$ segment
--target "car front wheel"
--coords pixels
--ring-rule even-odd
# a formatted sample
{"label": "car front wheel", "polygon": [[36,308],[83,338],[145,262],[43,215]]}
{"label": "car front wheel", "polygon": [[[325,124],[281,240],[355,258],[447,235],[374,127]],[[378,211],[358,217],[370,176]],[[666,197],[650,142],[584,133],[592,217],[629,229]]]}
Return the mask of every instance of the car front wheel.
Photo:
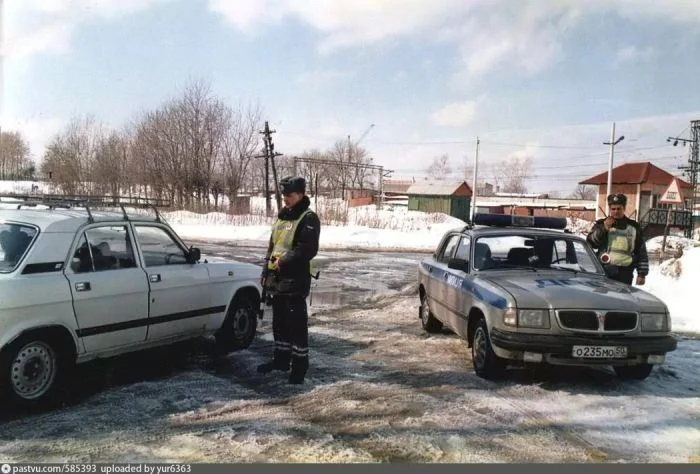
{"label": "car front wheel", "polygon": [[485,320],[482,317],[479,321],[473,335],[472,344],[472,362],[475,373],[479,376],[486,379],[497,379],[503,375],[505,368],[505,361],[495,354],[491,345],[487,327]]}
{"label": "car front wheel", "polygon": [[614,370],[618,376],[623,379],[632,380],[643,380],[647,378],[650,374],[654,366],[650,364],[637,364],[639,365],[627,366],[613,366]]}
{"label": "car front wheel", "polygon": [[223,324],[217,332],[215,336],[217,349],[221,352],[227,353],[247,348],[251,345],[256,333],[258,309],[252,297],[246,296],[236,296],[230,306]]}
{"label": "car front wheel", "polygon": [[54,398],[68,368],[69,361],[60,353],[60,349],[48,338],[29,336],[23,336],[6,347],[0,355],[0,365],[2,372],[0,379],[0,398],[7,398],[13,405],[27,408],[45,404]]}
{"label": "car front wheel", "polygon": [[443,326],[441,322],[434,317],[430,308],[428,300],[427,294],[423,294],[421,298],[420,315],[421,323],[424,330],[429,333],[435,333],[440,332]]}

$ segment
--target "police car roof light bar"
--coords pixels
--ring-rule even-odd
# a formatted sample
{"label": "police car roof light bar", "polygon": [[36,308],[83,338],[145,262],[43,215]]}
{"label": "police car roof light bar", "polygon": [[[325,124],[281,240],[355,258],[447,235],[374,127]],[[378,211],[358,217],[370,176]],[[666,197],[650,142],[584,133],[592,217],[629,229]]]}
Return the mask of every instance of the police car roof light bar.
{"label": "police car roof light bar", "polygon": [[476,214],[474,217],[474,224],[479,225],[495,227],[527,227],[536,228],[559,229],[564,229],[568,226],[566,218],[538,216],[525,216],[498,214]]}

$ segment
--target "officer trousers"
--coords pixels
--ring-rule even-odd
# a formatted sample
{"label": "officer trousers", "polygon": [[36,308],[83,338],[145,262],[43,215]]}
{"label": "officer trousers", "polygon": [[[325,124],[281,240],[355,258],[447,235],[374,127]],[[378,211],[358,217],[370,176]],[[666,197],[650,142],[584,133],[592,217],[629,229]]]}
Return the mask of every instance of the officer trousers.
{"label": "officer trousers", "polygon": [[626,266],[606,265],[605,270],[608,277],[614,280],[631,285],[632,285],[634,274],[634,268],[632,265],[625,267]]}
{"label": "officer trousers", "polygon": [[273,320],[273,333],[275,346],[274,353],[274,359],[285,365],[291,362],[292,370],[302,376],[306,373],[308,366],[308,316],[306,299],[300,296],[282,295],[276,295],[272,298]]}

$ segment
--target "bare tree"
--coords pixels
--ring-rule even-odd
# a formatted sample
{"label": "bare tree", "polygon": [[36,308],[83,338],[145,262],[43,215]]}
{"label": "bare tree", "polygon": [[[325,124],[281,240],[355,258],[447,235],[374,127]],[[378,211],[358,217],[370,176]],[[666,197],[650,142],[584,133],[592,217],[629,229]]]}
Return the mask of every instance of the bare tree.
{"label": "bare tree", "polygon": [[501,192],[522,194],[527,192],[526,180],[531,176],[532,161],[530,157],[512,157],[498,163],[493,169],[493,178],[497,186],[499,186]]}
{"label": "bare tree", "polygon": [[129,150],[129,144],[127,138],[120,134],[119,132],[113,131],[108,136],[100,137],[97,144],[93,162],[91,164],[91,180],[94,184],[97,191],[102,194],[109,194],[113,196],[119,196],[127,183]]}
{"label": "bare tree", "polygon": [[[328,177],[328,166],[321,163],[307,162],[299,162],[296,166],[296,174],[305,178],[307,182],[307,187],[313,195],[318,195],[318,184],[323,185]],[[311,149],[303,152],[299,158],[314,160],[328,160],[329,156],[318,149]]]}
{"label": "bare tree", "polygon": [[134,160],[144,162],[144,177],[152,191],[159,197],[166,197],[176,205],[189,208],[195,204],[198,209],[210,210],[210,196],[214,195],[217,208],[220,194],[225,193],[232,199],[238,193],[247,173],[247,168],[259,139],[257,129],[260,119],[260,109],[252,108],[245,112],[235,112],[221,100],[213,95],[208,85],[198,81],[187,86],[181,97],[170,100],[156,110],[145,114],[137,123],[133,150]]}
{"label": "bare tree", "polygon": [[574,192],[569,196],[574,199],[591,200],[595,200],[596,198],[597,192],[595,187],[582,184],[579,184],[576,188]]}
{"label": "bare tree", "polygon": [[328,157],[337,163],[337,167],[328,169],[328,179],[335,190],[340,192],[340,197],[345,198],[347,189],[352,179],[353,171],[350,161],[350,156],[348,142],[344,140],[338,140],[328,152]]}
{"label": "bare tree", "polygon": [[18,132],[2,132],[0,135],[0,179],[4,180],[25,179],[33,179],[34,167],[30,158],[30,149],[28,144],[22,135]]}
{"label": "bare tree", "polygon": [[441,180],[447,178],[452,172],[449,162],[449,157],[446,153],[442,155],[434,158],[432,163],[426,170],[428,176],[434,179]]}
{"label": "bare tree", "polygon": [[254,164],[262,162],[263,166],[260,170],[251,167],[251,163],[259,148],[261,141],[259,131],[262,120],[262,113],[259,105],[249,105],[244,110],[241,106],[235,111],[229,111],[228,128],[223,138],[223,158],[222,162],[223,180],[222,186],[229,198],[229,202],[233,202],[247,180],[253,182],[253,177],[262,171],[264,180],[264,160],[255,160]]}
{"label": "bare tree", "polygon": [[94,163],[98,146],[102,139],[103,130],[101,125],[92,116],[78,117],[73,118],[64,130],[58,134],[50,141],[42,161],[41,167],[43,174],[52,176],[52,182],[66,193],[70,194],[87,193],[91,192],[93,187],[91,170]]}

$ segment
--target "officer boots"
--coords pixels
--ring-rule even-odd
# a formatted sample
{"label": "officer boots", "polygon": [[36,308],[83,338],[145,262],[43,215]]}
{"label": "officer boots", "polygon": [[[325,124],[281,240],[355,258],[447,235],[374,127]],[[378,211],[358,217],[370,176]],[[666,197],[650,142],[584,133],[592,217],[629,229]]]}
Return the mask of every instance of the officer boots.
{"label": "officer boots", "polygon": [[265,374],[270,372],[274,370],[283,371],[288,371],[290,367],[290,354],[275,350],[273,359],[272,360],[262,364],[257,367],[257,372]]}
{"label": "officer boots", "polygon": [[291,372],[288,381],[289,384],[303,384],[305,376],[309,366],[309,362],[308,357],[292,357]]}

